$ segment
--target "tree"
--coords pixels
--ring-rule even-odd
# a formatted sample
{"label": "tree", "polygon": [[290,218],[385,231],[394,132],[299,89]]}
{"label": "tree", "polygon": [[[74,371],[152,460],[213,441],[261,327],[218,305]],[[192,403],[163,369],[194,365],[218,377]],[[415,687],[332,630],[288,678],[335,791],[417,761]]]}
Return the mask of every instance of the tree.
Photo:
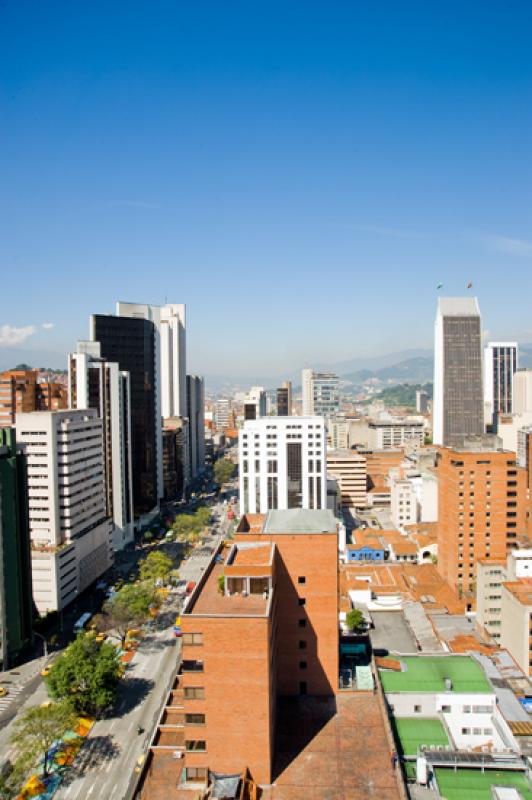
{"label": "tree", "polygon": [[153,593],[147,591],[145,587],[131,584],[126,584],[111,598],[103,605],[103,621],[106,630],[116,633],[121,642],[124,647],[127,631],[131,628],[137,627],[145,621],[149,614],[149,609],[153,601]]}
{"label": "tree", "polygon": [[153,533],[150,531],[146,531],[143,535],[143,541],[147,543],[148,543],[153,540]]}
{"label": "tree", "polygon": [[346,624],[349,630],[352,632],[360,628],[364,621],[364,615],[360,610],[356,609],[351,609],[346,616]]}
{"label": "tree", "polygon": [[214,476],[217,483],[221,485],[228,482],[234,475],[236,468],[233,462],[228,459],[219,459],[214,466]]}
{"label": "tree", "polygon": [[92,634],[80,633],[75,641],[71,643],[55,662],[49,674],[45,679],[49,693],[54,699],[67,700],[78,713],[97,714],[114,703],[120,674],[120,666],[118,654],[114,646],[108,642],[98,643]]}
{"label": "tree", "polygon": [[140,581],[151,581],[155,583],[158,579],[166,582],[172,569],[173,563],[172,559],[165,554],[159,551],[154,551],[149,554],[146,559],[141,562],[139,570]]}
{"label": "tree", "polygon": [[26,769],[29,770],[38,759],[43,758],[43,773],[44,777],[48,776],[49,759],[48,752],[56,740],[61,739],[65,732],[76,724],[76,717],[71,704],[67,701],[48,705],[34,706],[27,709],[15,724],[15,731],[12,737],[11,742],[25,762]]}
{"label": "tree", "polygon": [[30,768],[29,758],[22,754],[12,762],[8,760],[3,763],[2,770],[2,774],[0,774],[0,800],[13,800],[20,795],[20,788]]}
{"label": "tree", "polygon": [[202,505],[197,511],[194,515],[197,521],[197,523],[200,529],[206,527],[208,524],[210,519],[211,513],[208,507]]}

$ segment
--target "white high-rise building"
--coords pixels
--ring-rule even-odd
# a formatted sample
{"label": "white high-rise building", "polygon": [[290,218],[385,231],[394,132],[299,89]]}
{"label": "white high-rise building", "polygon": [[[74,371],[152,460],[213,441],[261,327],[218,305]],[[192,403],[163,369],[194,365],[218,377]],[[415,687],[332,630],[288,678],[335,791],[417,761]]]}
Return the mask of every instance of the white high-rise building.
{"label": "white high-rise building", "polygon": [[254,385],[246,396],[244,402],[244,420],[251,420],[266,416],[267,410],[266,392],[264,387]]}
{"label": "white high-rise building", "polygon": [[339,411],[340,403],[339,378],[336,374],[330,372],[326,373],[315,372],[314,370],[306,368],[302,370],[302,410],[303,416],[322,416],[328,419],[337,415]]}
{"label": "white high-rise building", "polygon": [[518,346],[516,342],[491,342],[484,348],[484,400],[490,415],[494,430],[497,430],[498,419],[500,414],[511,414],[513,410],[513,393],[514,377],[518,364]]}
{"label": "white high-rise building", "polygon": [[435,328],[433,423],[433,440],[436,445],[461,447],[465,437],[482,435],[484,431],[484,413],[482,379],[481,320],[477,299],[472,297],[439,298]]}
{"label": "white high-rise building", "polygon": [[33,593],[34,600],[41,614],[64,608],[112,565],[112,521],[106,513],[106,488],[104,470],[103,423],[94,409],[78,410],[67,410],[24,413],[16,415],[17,440],[27,456],[29,516]]}
{"label": "white high-rise building", "polygon": [[232,408],[231,400],[226,398],[221,398],[216,401],[215,408],[215,425],[219,429],[229,428],[229,419]]}
{"label": "white high-rise building", "polygon": [[513,410],[515,414],[524,414],[532,412],[532,369],[519,369],[514,376],[514,385]]}
{"label": "white high-rise building", "polygon": [[239,460],[240,506],[241,513],[264,513],[272,509],[286,510],[294,508],[315,509],[325,509],[327,492],[326,469],[326,435],[323,417],[272,417],[245,421],[239,436]]}
{"label": "white high-rise building", "polygon": [[131,420],[130,406],[131,400],[130,374],[120,370],[117,362],[108,362],[100,357],[100,342],[78,342],[76,353],[69,354],[69,407],[77,409],[95,408],[103,423],[104,465],[106,484],[106,514],[114,519],[113,543],[115,550],[121,549],[134,540],[133,490],[132,477]]}

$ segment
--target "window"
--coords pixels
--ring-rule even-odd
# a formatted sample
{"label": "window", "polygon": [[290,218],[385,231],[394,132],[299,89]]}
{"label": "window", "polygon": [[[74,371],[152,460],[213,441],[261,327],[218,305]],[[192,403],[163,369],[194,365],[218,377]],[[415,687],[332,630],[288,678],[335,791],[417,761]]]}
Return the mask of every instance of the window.
{"label": "window", "polygon": [[205,713],[185,713],[185,724],[204,725],[206,720]]}
{"label": "window", "polygon": [[421,705],[414,705],[414,713],[421,713],[422,709]]}
{"label": "window", "polygon": [[464,735],[469,735],[470,733],[470,728],[462,728],[461,730],[461,734]]}
{"label": "window", "polygon": [[203,633],[184,633],[182,639],[184,645],[194,646],[198,646],[203,644]]}
{"label": "window", "polygon": [[307,693],[307,682],[302,680],[299,684],[299,691],[300,695],[306,695]]}
{"label": "window", "polygon": [[441,712],[444,713],[450,713],[451,711],[451,706],[449,705],[443,705],[441,708]]}
{"label": "window", "polygon": [[491,706],[489,705],[479,705],[477,706],[473,706],[473,713],[484,714],[490,714],[492,710]]}
{"label": "window", "polygon": [[465,707],[464,705],[462,709],[463,713],[471,713],[471,706],[467,705]]}
{"label": "window", "polygon": [[480,728],[473,728],[472,731],[473,735],[482,735],[482,729]]}
{"label": "window", "polygon": [[185,771],[186,775],[185,779],[187,782],[200,781],[206,780],[208,772],[206,767],[187,767]]}
{"label": "window", "polygon": [[306,640],[299,640],[299,642],[298,646],[300,650],[306,649],[307,645],[307,644]]}
{"label": "window", "polygon": [[306,577],[304,576],[298,576],[298,584],[305,584],[306,582]]}
{"label": "window", "polygon": [[300,606],[304,606],[306,603],[306,598],[302,597],[298,598],[298,603]]}
{"label": "window", "polygon": [[185,740],[185,751],[206,751],[206,740]]}
{"label": "window", "polygon": [[298,626],[301,628],[305,628],[306,626],[306,619],[303,618],[298,620]]}
{"label": "window", "polygon": [[304,670],[307,669],[307,661],[303,661],[305,660],[299,662],[299,668]]}
{"label": "window", "polygon": [[205,699],[205,691],[204,687],[184,687],[184,698],[189,700],[194,699]]}
{"label": "window", "polygon": [[182,665],[182,672],[204,672],[204,666],[202,661],[194,660],[183,660]]}

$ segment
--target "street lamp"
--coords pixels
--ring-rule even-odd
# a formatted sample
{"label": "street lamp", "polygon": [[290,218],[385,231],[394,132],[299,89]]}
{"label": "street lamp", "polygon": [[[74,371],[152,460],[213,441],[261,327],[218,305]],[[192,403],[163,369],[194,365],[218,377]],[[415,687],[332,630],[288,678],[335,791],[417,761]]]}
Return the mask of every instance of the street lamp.
{"label": "street lamp", "polygon": [[44,646],[44,657],[47,658],[48,656],[48,645],[46,637],[40,634],[35,631],[32,631],[33,635],[43,640]]}

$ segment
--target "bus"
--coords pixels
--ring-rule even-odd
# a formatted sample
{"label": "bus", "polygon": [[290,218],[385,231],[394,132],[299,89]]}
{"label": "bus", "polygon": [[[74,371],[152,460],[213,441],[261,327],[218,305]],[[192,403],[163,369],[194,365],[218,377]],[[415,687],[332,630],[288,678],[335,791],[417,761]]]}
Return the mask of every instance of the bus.
{"label": "bus", "polygon": [[89,621],[92,615],[88,612],[86,612],[76,621],[73,627],[73,630],[76,634],[83,630]]}

